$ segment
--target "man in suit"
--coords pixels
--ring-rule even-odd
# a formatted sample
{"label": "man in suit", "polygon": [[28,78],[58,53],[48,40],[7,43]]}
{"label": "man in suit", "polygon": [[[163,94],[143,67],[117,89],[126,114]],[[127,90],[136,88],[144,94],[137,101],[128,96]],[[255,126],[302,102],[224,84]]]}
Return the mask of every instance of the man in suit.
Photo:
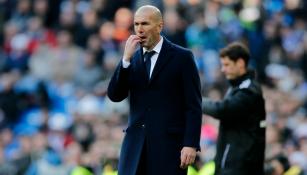
{"label": "man in suit", "polygon": [[147,5],[139,8],[136,12],[134,18],[134,25],[135,35],[132,35],[127,39],[123,57],[113,75],[108,88],[108,95],[111,100],[115,102],[119,102],[128,97],[130,104],[130,114],[127,128],[121,151],[119,163],[119,175],[186,175],[188,165],[194,162],[196,153],[199,149],[200,133],[202,111],[201,110],[201,102],[200,81],[197,69],[191,51],[190,51],[172,43],[160,35],[163,25],[162,15],[156,7]]}
{"label": "man in suit", "polygon": [[255,78],[254,72],[248,70],[247,67],[250,55],[248,49],[243,45],[241,43],[235,42],[222,49],[220,53],[221,61],[221,70],[229,81],[230,86],[223,100],[219,101],[215,101],[208,99],[203,99],[203,112],[219,120],[220,121],[218,141],[217,142],[217,151],[215,159],[215,175],[264,175],[264,169],[265,133],[265,104],[260,85]]}

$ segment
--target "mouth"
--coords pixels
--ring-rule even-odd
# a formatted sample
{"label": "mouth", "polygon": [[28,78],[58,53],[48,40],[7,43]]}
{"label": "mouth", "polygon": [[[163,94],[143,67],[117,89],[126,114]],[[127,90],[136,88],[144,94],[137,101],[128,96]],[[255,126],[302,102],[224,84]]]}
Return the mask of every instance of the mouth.
{"label": "mouth", "polygon": [[146,38],[146,36],[139,36],[141,40],[141,43],[145,42]]}

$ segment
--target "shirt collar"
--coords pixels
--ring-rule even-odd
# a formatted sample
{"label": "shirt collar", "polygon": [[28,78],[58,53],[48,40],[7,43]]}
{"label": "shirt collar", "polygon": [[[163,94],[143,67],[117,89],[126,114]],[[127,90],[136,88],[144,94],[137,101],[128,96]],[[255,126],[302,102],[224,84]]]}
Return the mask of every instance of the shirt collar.
{"label": "shirt collar", "polygon": [[[159,54],[161,50],[163,42],[163,40],[164,40],[162,36],[160,36],[160,40],[152,50]],[[147,49],[143,47],[143,53],[144,53],[149,50],[147,50]]]}

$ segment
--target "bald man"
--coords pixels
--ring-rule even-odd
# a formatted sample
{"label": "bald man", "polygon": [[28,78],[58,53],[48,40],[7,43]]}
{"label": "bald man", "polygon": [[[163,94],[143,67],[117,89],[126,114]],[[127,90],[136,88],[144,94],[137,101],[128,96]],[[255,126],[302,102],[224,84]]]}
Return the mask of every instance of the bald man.
{"label": "bald man", "polygon": [[139,8],[134,15],[134,25],[135,35],[132,35],[127,39],[124,52],[123,57],[113,75],[108,88],[108,95],[111,100],[118,103],[128,97],[130,102],[130,112],[127,129],[125,129],[125,135],[121,151],[119,163],[119,175],[187,175],[187,166],[193,163],[195,159],[196,153],[199,149],[200,133],[202,111],[201,110],[201,102],[200,81],[197,69],[195,65],[192,53],[188,50],[172,43],[160,34],[163,27],[163,21],[161,13],[156,7],[147,5]]}

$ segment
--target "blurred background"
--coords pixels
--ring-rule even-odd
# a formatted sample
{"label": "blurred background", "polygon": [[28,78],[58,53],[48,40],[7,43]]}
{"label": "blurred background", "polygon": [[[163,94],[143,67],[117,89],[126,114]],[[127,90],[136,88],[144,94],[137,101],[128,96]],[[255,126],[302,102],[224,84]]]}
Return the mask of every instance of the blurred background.
{"label": "blurred background", "polygon": [[[0,0],[0,175],[108,175],[115,174],[122,139],[125,134],[121,131],[126,127],[129,108],[127,101],[116,103],[111,102],[106,95],[109,79],[121,57],[127,37],[133,33],[133,12],[142,5],[149,4],[157,6],[163,13],[165,23],[163,34],[170,40],[193,51],[202,83],[202,96],[221,100],[227,87],[227,82],[220,72],[219,55],[218,50],[233,41],[240,41],[246,44],[251,52],[250,67],[257,70],[259,80],[261,81],[266,101],[267,118],[266,175],[307,175],[307,37],[306,28],[307,0],[301,0]],[[212,160],[215,154],[218,121],[203,115],[201,138],[202,152],[199,153],[194,169],[202,175],[212,175]]]}

